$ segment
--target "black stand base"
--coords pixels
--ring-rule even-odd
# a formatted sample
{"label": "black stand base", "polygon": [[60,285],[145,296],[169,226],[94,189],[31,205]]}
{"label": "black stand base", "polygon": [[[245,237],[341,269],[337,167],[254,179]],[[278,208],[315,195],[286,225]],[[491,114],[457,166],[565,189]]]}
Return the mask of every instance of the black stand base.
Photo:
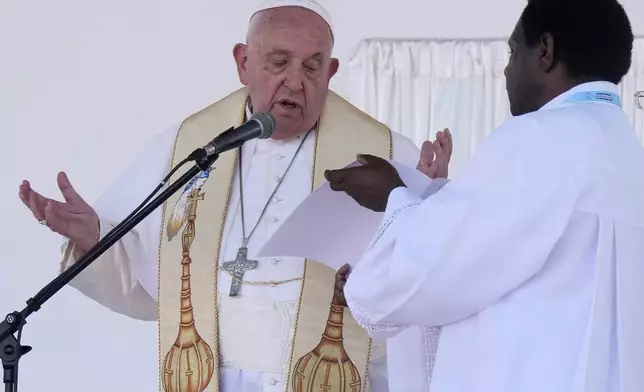
{"label": "black stand base", "polygon": [[[190,169],[146,206],[145,203],[149,198],[144,201],[139,212],[138,208],[111,231],[79,260],[53,280],[32,298],[28,300],[26,308],[19,312],[15,311],[7,315],[0,325],[0,357],[4,371],[3,380],[5,384],[5,392],[17,392],[18,376],[18,363],[21,357],[33,349],[29,346],[21,346],[20,341],[22,328],[26,323],[27,317],[40,309],[43,304],[82,271],[145,218],[174,194],[181,189],[202,171],[208,170],[218,158],[218,153],[197,160],[196,165]],[[168,177],[184,163],[193,159],[189,158],[173,169]],[[18,338],[13,336],[18,331]]]}

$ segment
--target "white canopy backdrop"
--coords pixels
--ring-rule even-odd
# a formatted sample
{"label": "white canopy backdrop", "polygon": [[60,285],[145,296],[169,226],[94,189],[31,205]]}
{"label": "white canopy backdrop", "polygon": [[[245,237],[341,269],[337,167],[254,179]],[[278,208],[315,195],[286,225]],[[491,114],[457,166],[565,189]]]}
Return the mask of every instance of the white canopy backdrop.
{"label": "white canopy backdrop", "polygon": [[[349,99],[360,108],[398,132],[402,133],[420,145],[424,141],[435,137],[436,132],[448,127],[452,131],[454,146],[450,175],[456,174],[467,162],[481,141],[510,116],[508,99],[505,87],[504,69],[510,56],[506,39],[448,40],[416,39],[367,39],[361,41],[356,52],[349,63]],[[644,142],[644,111],[636,108],[634,96],[635,92],[644,89],[644,38],[638,38],[635,45],[631,70],[622,83],[623,106],[633,122],[638,136]]]}

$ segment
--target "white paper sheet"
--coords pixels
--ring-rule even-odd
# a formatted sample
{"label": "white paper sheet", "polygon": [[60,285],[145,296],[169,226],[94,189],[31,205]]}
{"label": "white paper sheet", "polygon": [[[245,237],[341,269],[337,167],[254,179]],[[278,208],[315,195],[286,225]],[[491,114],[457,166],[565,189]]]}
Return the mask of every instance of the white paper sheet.
{"label": "white paper sheet", "polygon": [[[383,213],[374,212],[362,207],[343,192],[335,192],[330,189],[329,183],[325,182],[303,201],[282,224],[259,252],[257,257],[299,257],[319,261],[337,270],[343,265],[347,263],[353,266],[359,261],[383,219]],[[417,170],[395,161],[390,161],[410,190],[424,198],[440,189],[445,181],[432,180]],[[361,165],[356,161],[347,167]]]}

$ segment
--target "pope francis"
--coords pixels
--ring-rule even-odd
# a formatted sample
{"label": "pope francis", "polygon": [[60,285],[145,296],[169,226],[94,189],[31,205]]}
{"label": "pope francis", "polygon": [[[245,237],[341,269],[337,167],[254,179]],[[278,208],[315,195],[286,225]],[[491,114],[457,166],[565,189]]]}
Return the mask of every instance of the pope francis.
{"label": "pope francis", "polygon": [[114,311],[141,320],[157,320],[159,335],[159,389],[168,392],[211,392],[308,391],[343,392],[387,391],[386,350],[383,341],[372,341],[346,309],[342,292],[336,291],[336,272],[313,260],[285,259],[257,259],[253,257],[282,221],[324,178],[325,169],[341,168],[355,160],[357,153],[367,153],[416,166],[429,177],[446,177],[451,148],[450,131],[439,132],[436,142],[424,144],[422,155],[411,141],[393,132],[328,89],[330,79],[338,71],[339,61],[331,57],[334,39],[331,20],[321,5],[310,0],[265,2],[250,19],[246,44],[238,44],[232,49],[242,88],[187,118],[154,139],[133,164],[91,207],[78,195],[63,172],[57,180],[65,201],[60,203],[36,193],[27,180],[20,186],[20,196],[38,221],[64,237],[62,269],[66,269],[131,212],[182,158],[214,137],[213,131],[240,125],[256,111],[272,112],[277,125],[271,139],[254,140],[220,157],[214,169],[204,173],[135,228],[70,283],[77,290]]}

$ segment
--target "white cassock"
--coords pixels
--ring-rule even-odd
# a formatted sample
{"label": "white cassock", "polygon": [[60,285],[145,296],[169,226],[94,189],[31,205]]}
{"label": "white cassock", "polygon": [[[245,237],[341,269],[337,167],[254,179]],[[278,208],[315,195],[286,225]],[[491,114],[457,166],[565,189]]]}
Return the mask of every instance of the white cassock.
{"label": "white cassock", "polygon": [[644,176],[644,150],[624,112],[613,103],[581,100],[586,92],[603,91],[618,94],[615,84],[595,82],[580,85],[549,102],[539,111],[508,120],[482,144],[464,172],[424,201],[400,187],[390,194],[384,222],[362,260],[358,263],[345,286],[345,295],[355,319],[374,336],[394,337],[388,341],[390,391],[400,392],[644,392]]}
{"label": "white cassock", "polygon": [[[228,296],[231,280],[229,275],[221,273],[219,287],[222,294],[220,328],[227,338],[220,341],[221,357],[221,383],[223,392],[285,391],[285,375],[279,370],[288,363],[294,320],[292,309],[283,308],[285,303],[297,307],[301,283],[297,281],[273,287],[267,286],[243,285],[241,297],[249,301],[230,300]],[[157,320],[157,262],[162,214],[162,209],[158,208],[147,218],[73,280],[69,283],[84,294],[117,313],[141,320]],[[260,259],[253,256],[272,235],[282,222],[310,192],[311,174],[313,169],[314,137],[309,137],[273,200],[248,246],[249,256],[259,260],[258,268],[247,272],[245,278],[251,281],[279,281],[302,275],[304,259]],[[93,205],[101,221],[102,236],[140,204],[166,175],[171,158],[178,125],[159,135],[138,156],[132,165]],[[243,149],[245,210],[247,231],[255,225],[279,178],[284,172],[301,141],[300,138],[284,142],[267,139],[246,141]],[[222,245],[220,263],[234,259],[241,244],[241,221],[239,208],[228,213]],[[393,132],[393,159],[414,167],[417,163],[421,152],[413,142],[399,134]],[[258,347],[264,347],[263,368],[275,368],[273,373],[254,372],[228,367],[229,362],[239,363],[238,358],[247,355]],[[373,363],[369,372],[372,385],[371,392],[387,391],[386,360]],[[252,310],[253,299],[274,299],[275,305],[269,309],[264,305]],[[233,186],[231,200],[235,199],[239,191],[238,186]],[[260,325],[257,320],[270,317],[271,322]],[[271,325],[284,325],[285,329],[271,330]],[[241,329],[246,333],[232,333]],[[249,350],[238,350],[247,346]]]}

